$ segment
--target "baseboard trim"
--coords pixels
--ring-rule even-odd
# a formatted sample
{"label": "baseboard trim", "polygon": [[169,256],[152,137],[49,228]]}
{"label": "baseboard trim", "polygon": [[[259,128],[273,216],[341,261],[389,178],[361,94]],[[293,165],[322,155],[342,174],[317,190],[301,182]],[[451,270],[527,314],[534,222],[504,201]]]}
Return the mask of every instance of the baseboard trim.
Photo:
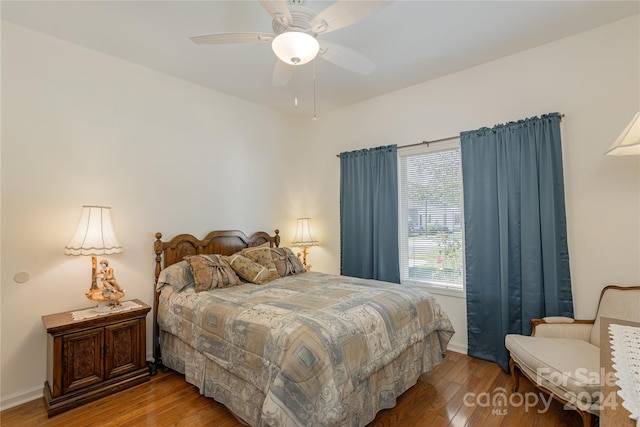
{"label": "baseboard trim", "polygon": [[455,352],[467,355],[468,353],[468,347],[463,345],[460,345],[455,343],[449,342],[447,349]]}
{"label": "baseboard trim", "polygon": [[42,386],[39,386],[27,391],[16,393],[0,399],[0,411],[14,407],[30,401],[38,399],[43,397],[43,392],[44,390]]}

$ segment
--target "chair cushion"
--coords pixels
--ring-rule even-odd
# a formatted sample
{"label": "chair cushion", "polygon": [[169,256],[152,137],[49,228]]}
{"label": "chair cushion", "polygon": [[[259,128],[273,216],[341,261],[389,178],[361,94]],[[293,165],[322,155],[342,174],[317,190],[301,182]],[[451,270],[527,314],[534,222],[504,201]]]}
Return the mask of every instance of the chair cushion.
{"label": "chair cushion", "polygon": [[600,385],[599,364],[600,348],[586,341],[575,339],[536,337],[510,334],[505,337],[505,344],[515,362],[520,366],[522,371],[536,383],[548,389],[559,397],[575,404],[584,410],[592,412],[599,397]]}

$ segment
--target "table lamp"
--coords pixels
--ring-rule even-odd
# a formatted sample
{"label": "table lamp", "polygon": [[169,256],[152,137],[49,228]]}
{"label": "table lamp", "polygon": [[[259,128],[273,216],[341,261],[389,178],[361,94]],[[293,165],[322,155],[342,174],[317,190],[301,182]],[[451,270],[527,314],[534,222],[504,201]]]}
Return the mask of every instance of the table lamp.
{"label": "table lamp", "polygon": [[103,206],[82,206],[81,216],[74,236],[65,248],[65,255],[90,255],[92,267],[91,284],[90,289],[84,293],[87,298],[98,303],[96,310],[100,312],[108,312],[120,304],[119,300],[124,296],[125,292],[116,281],[113,271],[106,259],[101,260],[99,270],[96,255],[114,254],[121,253],[123,249],[117,238],[111,222],[111,208]]}
{"label": "table lamp", "polygon": [[[307,247],[319,245],[319,242],[313,239],[312,235],[311,220],[310,218],[297,218],[297,224],[296,233],[291,245],[294,247],[302,247],[303,263],[305,270],[309,270],[311,267],[311,265],[307,265],[306,261],[307,253]],[[301,253],[297,253],[298,257],[300,257]]]}

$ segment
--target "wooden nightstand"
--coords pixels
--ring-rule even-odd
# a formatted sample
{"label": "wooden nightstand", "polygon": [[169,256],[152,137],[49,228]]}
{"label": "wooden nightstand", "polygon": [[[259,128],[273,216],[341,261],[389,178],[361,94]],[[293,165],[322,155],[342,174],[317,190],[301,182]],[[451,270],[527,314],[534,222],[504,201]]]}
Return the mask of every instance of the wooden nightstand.
{"label": "wooden nightstand", "polygon": [[140,307],[81,320],[73,320],[71,311],[67,312],[43,316],[42,320],[48,334],[47,377],[44,390],[44,396],[49,417],[86,403],[147,381],[150,377],[146,362],[146,316],[151,307],[138,300],[131,300]]}

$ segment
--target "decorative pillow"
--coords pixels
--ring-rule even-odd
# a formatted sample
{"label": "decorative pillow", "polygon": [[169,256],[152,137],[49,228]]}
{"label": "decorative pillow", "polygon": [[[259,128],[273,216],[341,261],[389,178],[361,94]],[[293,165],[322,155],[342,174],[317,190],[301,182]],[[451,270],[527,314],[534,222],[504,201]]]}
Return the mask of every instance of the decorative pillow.
{"label": "decorative pillow", "polygon": [[193,286],[195,282],[187,261],[181,261],[171,265],[160,272],[157,283],[156,288],[157,291],[161,291],[165,286],[172,286],[178,293],[188,286]]}
{"label": "decorative pillow", "polygon": [[239,285],[242,283],[233,270],[220,255],[196,255],[185,257],[195,280],[195,286],[196,292],[207,291],[211,289],[229,287]]}
{"label": "decorative pillow", "polygon": [[271,275],[278,275],[278,272],[274,263],[271,253],[271,249],[268,247],[249,247],[251,248],[242,249],[241,251],[242,255],[263,266],[268,270]]}
{"label": "decorative pillow", "polygon": [[305,271],[304,266],[296,255],[288,247],[282,247],[280,248],[271,248],[271,254],[278,273],[282,277],[289,275],[301,273]]}
{"label": "decorative pillow", "polygon": [[277,274],[273,274],[265,267],[241,254],[243,253],[239,252],[230,256],[223,257],[238,275],[249,282],[257,284],[264,284],[278,277]]}

